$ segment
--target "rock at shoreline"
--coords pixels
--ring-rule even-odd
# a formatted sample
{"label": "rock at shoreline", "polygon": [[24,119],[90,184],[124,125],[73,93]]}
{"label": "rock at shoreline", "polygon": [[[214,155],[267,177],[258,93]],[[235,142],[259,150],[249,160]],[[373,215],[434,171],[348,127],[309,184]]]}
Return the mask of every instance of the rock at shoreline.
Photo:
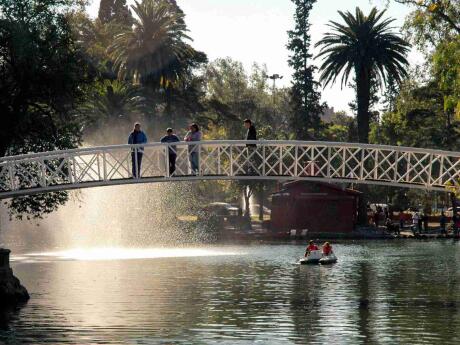
{"label": "rock at shoreline", "polygon": [[30,297],[25,287],[21,285],[19,279],[14,276],[12,270],[9,266],[9,257],[10,251],[7,249],[0,249],[0,306],[11,306],[27,302]]}

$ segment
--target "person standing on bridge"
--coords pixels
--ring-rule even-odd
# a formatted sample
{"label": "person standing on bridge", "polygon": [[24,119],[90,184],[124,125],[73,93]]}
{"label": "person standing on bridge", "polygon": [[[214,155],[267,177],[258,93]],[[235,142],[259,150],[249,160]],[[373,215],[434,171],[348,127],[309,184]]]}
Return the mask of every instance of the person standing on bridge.
{"label": "person standing on bridge", "polygon": [[[189,158],[191,167],[191,173],[196,176],[199,172],[199,145],[188,145],[189,154]],[[187,142],[198,141],[202,141],[202,135],[197,124],[194,123],[189,127],[189,131],[186,135],[184,139]]]}
{"label": "person standing on bridge", "polygon": [[[258,166],[256,157],[254,157],[255,153],[257,149],[257,145],[252,143],[246,145],[247,149],[247,166],[248,164],[247,173],[248,175],[252,175],[255,174],[257,167]],[[254,125],[250,119],[245,119],[244,121],[244,125],[247,130],[246,136],[246,140],[250,141],[257,140],[257,133],[256,129]]]}
{"label": "person standing on bridge", "polygon": [[[177,147],[174,145],[170,145],[169,148],[168,152],[169,164],[169,176],[172,176],[176,169]],[[172,128],[168,128],[166,132],[167,134],[161,138],[160,142],[163,143],[169,143],[180,142],[180,139],[175,135],[173,130]]]}
{"label": "person standing on bridge", "polygon": [[[132,175],[134,179],[140,177],[141,165],[144,151],[144,147],[140,146],[136,148],[132,148],[131,152],[132,160]],[[132,145],[143,144],[147,143],[147,137],[143,131],[141,131],[141,127],[140,123],[135,123],[134,128],[128,139],[128,144]]]}

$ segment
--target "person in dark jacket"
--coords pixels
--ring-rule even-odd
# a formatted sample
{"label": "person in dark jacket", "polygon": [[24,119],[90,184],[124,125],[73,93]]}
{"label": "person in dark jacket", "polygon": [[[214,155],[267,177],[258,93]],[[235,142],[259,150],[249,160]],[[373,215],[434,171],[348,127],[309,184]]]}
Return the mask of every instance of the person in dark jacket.
{"label": "person in dark jacket", "polygon": [[[170,145],[169,148],[168,152],[169,164],[169,176],[172,176],[176,169],[177,147],[174,145]],[[180,142],[180,139],[175,135],[173,130],[172,128],[168,128],[166,132],[166,135],[161,138],[160,142],[163,143],[169,143]]]}
{"label": "person in dark jacket", "polygon": [[[144,147],[140,146],[138,147],[132,148],[131,152],[132,160],[132,174],[133,178],[139,178],[141,170],[141,165],[144,151]],[[140,123],[135,123],[133,131],[130,134],[128,140],[128,144],[132,145],[143,144],[147,143],[147,137],[143,131],[141,131],[141,127]]]}
{"label": "person in dark jacket", "polygon": [[[258,164],[257,155],[255,152],[257,149],[257,145],[252,143],[247,145],[247,174],[252,175],[256,174]],[[246,136],[246,140],[250,141],[257,140],[257,133],[256,129],[254,125],[250,119],[244,119],[244,125],[247,130]]]}
{"label": "person in dark jacket", "polygon": [[440,218],[440,222],[441,234],[446,234],[446,227],[447,219],[443,211],[442,210]]}
{"label": "person in dark jacket", "polygon": [[428,230],[428,223],[429,219],[427,214],[425,212],[422,217],[423,223],[423,227],[425,232],[429,231]]}
{"label": "person in dark jacket", "polygon": [[[257,140],[257,133],[256,129],[254,125],[250,119],[245,119],[244,121],[244,125],[247,130],[246,139],[247,140]],[[246,146],[251,147],[256,147],[256,145],[254,144],[249,144]]]}

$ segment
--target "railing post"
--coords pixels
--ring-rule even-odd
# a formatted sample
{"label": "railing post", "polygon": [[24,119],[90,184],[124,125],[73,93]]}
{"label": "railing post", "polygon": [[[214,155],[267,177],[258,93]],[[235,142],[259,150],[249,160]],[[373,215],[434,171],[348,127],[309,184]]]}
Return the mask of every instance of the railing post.
{"label": "railing post", "polygon": [[230,160],[230,176],[234,176],[233,169],[233,144],[229,144]]}
{"label": "railing post", "polygon": [[296,143],[295,148],[295,157],[294,176],[297,177],[298,177],[299,173],[298,175],[298,163],[299,165],[298,158],[298,146]]}
{"label": "railing post", "polygon": [[407,163],[407,170],[405,176],[406,174],[406,182],[409,182],[410,180],[411,163],[411,155],[410,151],[407,155],[408,158]]}
{"label": "railing post", "polygon": [[8,168],[10,183],[10,188],[11,190],[15,190],[19,188],[16,187],[15,178],[15,174],[14,163],[13,161],[6,163],[8,164]]}
{"label": "railing post", "polygon": [[42,159],[40,161],[39,159],[41,174],[41,183],[42,187],[46,187],[47,185],[46,176],[46,172],[45,161],[46,160]]}
{"label": "railing post", "polygon": [[134,176],[133,177],[137,179],[139,178],[138,163],[138,147],[134,147],[134,171],[132,171],[132,172]]}
{"label": "railing post", "polygon": [[398,177],[398,171],[399,155],[399,151],[395,151],[395,155],[394,170],[394,177],[393,181],[396,183],[397,183]]}
{"label": "railing post", "polygon": [[217,167],[217,175],[220,175],[221,173],[221,146],[217,146],[217,160],[218,158]]}
{"label": "railing post", "polygon": [[67,178],[70,184],[74,183],[73,182],[72,173],[72,168],[71,161],[69,157],[66,158],[67,166]]}
{"label": "railing post", "polygon": [[329,145],[327,152],[328,152],[327,155],[327,178],[330,179],[331,177],[331,163],[332,165],[331,158],[331,148]]}
{"label": "railing post", "polygon": [[97,152],[95,153],[96,157],[97,167],[98,178],[99,182],[101,180],[103,180],[103,175],[101,179],[101,174],[100,159],[99,159],[100,157],[99,152]]}
{"label": "railing post", "polygon": [[104,150],[102,151],[103,165],[103,180],[106,181],[107,181],[107,162],[106,151]]}
{"label": "railing post", "polygon": [[170,177],[170,169],[169,152],[170,144],[168,143],[166,143],[164,147],[165,151],[165,177],[169,178]]}
{"label": "railing post", "polygon": [[75,158],[75,155],[73,155],[72,158],[72,163],[73,161],[72,165],[75,167],[72,172],[73,173],[73,177],[74,183],[78,183],[81,181],[78,181],[77,176],[77,171],[76,166],[77,166]]}
{"label": "railing post", "polygon": [[444,153],[441,157],[440,167],[440,171],[439,176],[440,181],[439,181],[442,186],[444,186],[443,180],[444,168],[444,162],[445,156]]}
{"label": "railing post", "polygon": [[379,149],[375,149],[375,154],[374,161],[375,159],[374,166],[374,180],[378,180],[378,175],[379,159]]}
{"label": "railing post", "polygon": [[280,154],[279,159],[279,175],[282,176],[283,174],[282,175],[282,170],[283,158],[282,145],[280,145],[279,149],[280,153],[278,154]]}
{"label": "railing post", "polygon": [[430,189],[432,185],[432,170],[433,158],[433,154],[430,154],[429,165],[429,169],[427,185]]}

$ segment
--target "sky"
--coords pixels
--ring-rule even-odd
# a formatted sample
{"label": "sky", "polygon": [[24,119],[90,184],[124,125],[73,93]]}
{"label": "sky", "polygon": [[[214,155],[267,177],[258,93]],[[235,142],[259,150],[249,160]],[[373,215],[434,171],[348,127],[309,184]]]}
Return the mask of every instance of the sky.
{"label": "sky", "polygon": [[[277,73],[283,76],[282,80],[278,82],[278,86],[290,86],[292,72],[287,62],[289,54],[286,45],[288,40],[287,31],[294,27],[293,15],[295,8],[291,0],[176,0],[186,15],[186,22],[192,38],[194,48],[205,52],[210,60],[225,57],[229,57],[242,62],[248,71],[254,63],[266,64],[269,74]],[[318,52],[313,47],[314,43],[320,40],[323,34],[328,31],[327,23],[331,20],[341,21],[337,11],[352,11],[359,6],[366,14],[374,6],[381,10],[387,7],[387,15],[396,19],[394,25],[398,31],[406,15],[410,12],[409,8],[391,1],[388,5],[387,0],[318,0],[314,6],[310,16],[312,44],[312,53]],[[337,111],[342,110],[349,111],[348,103],[354,99],[354,93],[352,89],[348,88],[341,89],[340,83],[326,88],[321,88],[322,100],[326,102]],[[421,54],[414,50],[409,56],[411,66],[422,62]],[[91,16],[97,16],[99,0],[94,0],[88,9]],[[314,60],[314,64],[319,65],[321,60]]]}

